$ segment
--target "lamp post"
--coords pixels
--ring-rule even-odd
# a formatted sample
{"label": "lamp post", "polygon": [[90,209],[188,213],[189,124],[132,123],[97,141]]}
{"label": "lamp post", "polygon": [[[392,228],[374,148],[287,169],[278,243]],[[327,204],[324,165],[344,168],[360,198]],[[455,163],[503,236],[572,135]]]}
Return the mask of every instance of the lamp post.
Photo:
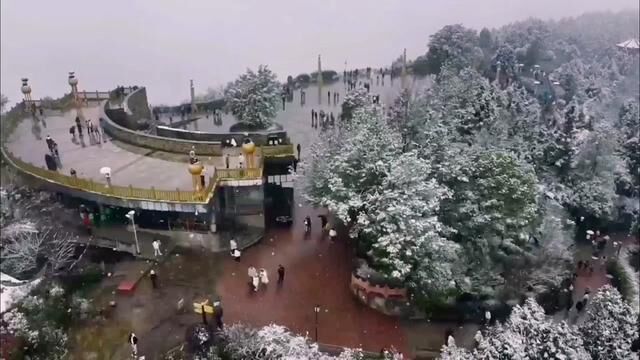
{"label": "lamp post", "polygon": [[137,236],[137,232],[134,218],[135,212],[134,210],[130,210],[125,216],[129,219],[130,219],[132,224],[137,254],[140,255],[140,249],[138,240]]}
{"label": "lamp post", "polygon": [[29,104],[30,106],[32,102],[31,93],[31,88],[28,83],[28,78],[22,78],[21,81],[22,81],[21,92],[22,92],[24,96],[25,111],[26,113],[29,109]]}
{"label": "lamp post", "polygon": [[70,85],[71,89],[72,96],[74,100],[74,104],[76,108],[76,115],[81,118],[83,117],[81,107],[78,90],[78,80],[74,72],[69,72],[68,79],[68,84]]}
{"label": "lamp post", "polygon": [[318,340],[318,315],[320,311],[320,307],[319,305],[315,305],[314,307],[315,319],[315,341],[317,344]]}

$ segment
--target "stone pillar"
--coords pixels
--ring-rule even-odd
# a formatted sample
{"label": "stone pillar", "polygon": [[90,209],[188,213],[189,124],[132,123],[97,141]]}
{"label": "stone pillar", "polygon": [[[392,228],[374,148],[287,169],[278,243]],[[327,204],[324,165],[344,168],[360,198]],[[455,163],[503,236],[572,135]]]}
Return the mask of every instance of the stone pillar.
{"label": "stone pillar", "polygon": [[194,81],[192,80],[190,80],[190,98],[191,110],[192,114],[193,114],[197,111],[195,101],[195,94]]}
{"label": "stone pillar", "polygon": [[320,105],[322,104],[323,90],[322,92],[323,84],[322,72],[321,61],[321,55],[318,55],[318,73],[317,77],[318,91],[318,104]]}
{"label": "stone pillar", "polygon": [[401,85],[403,90],[407,88],[407,78],[406,80],[407,74],[407,68],[406,51],[406,47],[403,52],[402,68],[401,73]]}

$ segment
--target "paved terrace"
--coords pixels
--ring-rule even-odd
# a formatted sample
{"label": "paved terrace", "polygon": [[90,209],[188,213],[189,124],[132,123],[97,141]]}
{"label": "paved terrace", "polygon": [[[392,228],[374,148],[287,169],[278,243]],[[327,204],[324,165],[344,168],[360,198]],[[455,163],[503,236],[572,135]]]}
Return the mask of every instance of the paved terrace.
{"label": "paved terrace", "polygon": [[[172,154],[134,147],[113,140],[107,135],[100,141],[87,135],[86,129],[83,138],[73,140],[68,129],[75,124],[75,109],[65,113],[46,116],[43,120],[36,121],[30,117],[23,120],[9,137],[5,145],[10,152],[21,160],[39,167],[46,168],[44,157],[48,152],[45,139],[48,134],[58,143],[61,166],[59,173],[68,175],[73,167],[79,179],[90,179],[98,183],[106,183],[105,178],[99,171],[102,167],[110,167],[112,171],[111,181],[114,186],[131,186],[135,188],[188,192],[192,192],[192,179],[187,170],[188,158],[187,154]],[[275,121],[284,126],[294,144],[302,144],[302,157],[310,144],[318,138],[319,130],[311,128],[310,114],[312,109],[333,113],[337,116],[341,110],[340,105],[346,93],[345,84],[341,81],[322,88],[322,104],[318,104],[318,90],[316,86],[306,88],[306,106],[300,106],[300,91],[295,89],[293,102],[287,102],[285,111],[279,111]],[[371,94],[380,94],[383,103],[390,104],[400,91],[400,79],[396,79],[392,87],[387,77],[386,85],[376,84],[374,76],[371,82]],[[215,167],[221,168],[225,166],[223,157],[198,156],[207,170],[206,177],[213,176]],[[85,118],[93,120],[94,125],[98,125],[98,120],[102,113],[100,105],[92,103],[82,110]],[[212,130],[211,120],[204,117],[186,126],[190,129],[199,126],[201,130]],[[224,149],[225,154],[230,154],[230,168],[237,168],[237,158],[240,149]],[[340,100],[338,104],[327,104],[327,91],[340,93]],[[414,89],[428,85],[428,80],[413,79],[409,85]],[[231,115],[225,115],[225,123],[232,123]]]}
{"label": "paved terrace", "polygon": [[[82,139],[77,136],[74,142],[68,130],[75,123],[75,110],[55,116],[48,116],[42,121],[37,121],[31,118],[24,119],[10,136],[5,146],[15,156],[24,161],[40,167],[46,167],[44,156],[49,152],[45,140],[49,134],[58,144],[62,168],[59,172],[68,175],[71,168],[75,169],[79,178],[90,179],[100,183],[105,183],[105,177],[99,173],[100,168],[107,166],[112,169],[111,181],[113,185],[130,186],[148,189],[152,187],[159,190],[177,190],[192,191],[192,179],[187,170],[188,155],[170,154],[130,147],[124,144],[116,144],[106,135],[102,141],[89,137],[85,132]],[[207,171],[207,176],[213,175],[213,167],[224,167],[224,157],[215,157],[199,156]],[[98,105],[82,109],[86,119],[92,119],[94,124],[98,124],[101,111]],[[230,159],[231,167],[237,167],[237,157],[239,148],[225,151],[231,154]]]}

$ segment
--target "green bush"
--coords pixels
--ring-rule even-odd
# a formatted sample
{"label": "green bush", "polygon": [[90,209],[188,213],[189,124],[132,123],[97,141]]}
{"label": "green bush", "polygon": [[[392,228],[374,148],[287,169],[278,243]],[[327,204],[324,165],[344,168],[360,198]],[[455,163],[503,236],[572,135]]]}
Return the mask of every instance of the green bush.
{"label": "green bush", "polygon": [[611,275],[611,284],[619,291],[622,296],[626,301],[630,301],[633,294],[633,288],[629,276],[626,272],[623,267],[617,259],[611,259],[606,263],[606,268],[607,274]]}

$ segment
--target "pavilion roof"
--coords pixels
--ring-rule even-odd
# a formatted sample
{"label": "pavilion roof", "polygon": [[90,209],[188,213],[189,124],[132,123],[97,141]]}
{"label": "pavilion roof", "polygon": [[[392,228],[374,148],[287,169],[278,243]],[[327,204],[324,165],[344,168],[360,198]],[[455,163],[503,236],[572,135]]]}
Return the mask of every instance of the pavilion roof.
{"label": "pavilion roof", "polygon": [[638,40],[633,38],[628,40],[627,40],[617,44],[616,46],[620,48],[633,49],[640,49],[640,44]]}

